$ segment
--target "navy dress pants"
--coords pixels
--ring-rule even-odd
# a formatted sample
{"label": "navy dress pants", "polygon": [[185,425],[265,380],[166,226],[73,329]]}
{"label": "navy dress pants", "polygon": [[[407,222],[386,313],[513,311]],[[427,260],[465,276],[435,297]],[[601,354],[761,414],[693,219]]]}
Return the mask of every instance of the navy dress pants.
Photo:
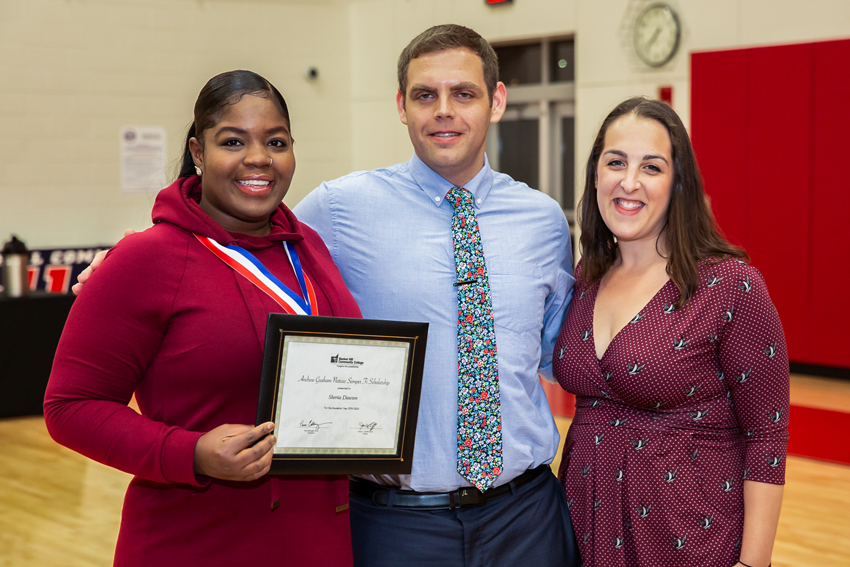
{"label": "navy dress pants", "polygon": [[537,567],[579,567],[580,561],[563,488],[551,472],[545,472],[531,482],[481,506],[447,510],[425,511],[375,505],[370,499],[350,493],[350,517],[355,567],[418,567],[423,566],[458,567],[493,567],[527,565]]}

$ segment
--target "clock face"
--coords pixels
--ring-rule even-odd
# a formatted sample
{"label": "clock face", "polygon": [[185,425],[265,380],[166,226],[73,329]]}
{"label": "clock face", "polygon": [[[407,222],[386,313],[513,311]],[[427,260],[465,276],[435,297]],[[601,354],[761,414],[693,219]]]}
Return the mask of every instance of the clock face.
{"label": "clock face", "polygon": [[673,9],[665,4],[653,4],[644,10],[638,17],[634,26],[634,44],[637,55],[646,64],[653,67],[659,67],[670,61],[677,51],[680,37],[680,26],[678,17]]}

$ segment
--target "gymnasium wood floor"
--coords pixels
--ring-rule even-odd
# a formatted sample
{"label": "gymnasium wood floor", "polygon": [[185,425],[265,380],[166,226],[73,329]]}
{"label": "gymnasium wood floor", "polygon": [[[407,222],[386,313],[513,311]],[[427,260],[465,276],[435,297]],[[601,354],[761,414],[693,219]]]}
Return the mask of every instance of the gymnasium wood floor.
{"label": "gymnasium wood floor", "polygon": [[[0,567],[90,567],[111,565],[113,549],[117,534],[123,495],[130,476],[88,460],[54,443],[48,435],[41,417],[0,420]],[[786,489],[773,563],[774,567],[847,567],[850,563],[850,467],[789,456],[787,464]],[[792,404],[850,411],[850,383],[795,375],[792,379]],[[557,419],[563,436],[569,424],[569,419]],[[848,432],[833,432],[842,438]]]}

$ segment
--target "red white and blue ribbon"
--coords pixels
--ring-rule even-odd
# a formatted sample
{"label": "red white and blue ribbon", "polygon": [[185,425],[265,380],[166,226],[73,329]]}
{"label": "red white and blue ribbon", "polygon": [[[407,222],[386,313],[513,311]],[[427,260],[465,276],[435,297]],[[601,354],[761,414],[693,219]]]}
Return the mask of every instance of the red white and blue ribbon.
{"label": "red white and blue ribbon", "polygon": [[304,273],[297,253],[293,245],[284,241],[283,246],[301,288],[303,299],[294,292],[276,277],[252,254],[243,248],[233,245],[223,246],[214,240],[194,233],[195,237],[209,250],[226,264],[276,301],[286,313],[304,315],[318,315],[318,308],[314,288],[309,278]]}

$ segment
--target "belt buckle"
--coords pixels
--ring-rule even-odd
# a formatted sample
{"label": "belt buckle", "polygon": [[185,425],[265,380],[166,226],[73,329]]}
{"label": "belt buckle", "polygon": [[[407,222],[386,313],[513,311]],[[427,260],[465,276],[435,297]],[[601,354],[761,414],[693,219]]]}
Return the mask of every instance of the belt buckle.
{"label": "belt buckle", "polygon": [[453,509],[464,507],[478,506],[486,504],[487,500],[485,495],[477,489],[470,487],[463,487],[453,492],[449,493],[450,499],[450,508]]}

